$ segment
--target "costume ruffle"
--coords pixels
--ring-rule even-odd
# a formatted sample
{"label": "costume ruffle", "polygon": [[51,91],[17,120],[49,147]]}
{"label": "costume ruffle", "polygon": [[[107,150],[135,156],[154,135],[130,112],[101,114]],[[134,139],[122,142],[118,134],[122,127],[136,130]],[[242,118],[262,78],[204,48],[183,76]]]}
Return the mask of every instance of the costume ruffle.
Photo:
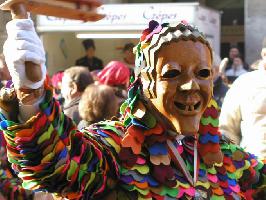
{"label": "costume ruffle", "polygon": [[[129,96],[126,102],[121,106],[122,122],[110,121],[97,123],[81,131],[76,130],[75,124],[61,112],[58,102],[53,99],[51,90],[47,88],[45,100],[40,106],[40,112],[24,124],[20,124],[10,121],[1,121],[0,128],[4,131],[7,144],[9,160],[23,182],[25,188],[33,190],[45,190],[56,193],[71,199],[81,199],[98,198],[102,199],[116,191],[114,199],[184,199],[197,198],[217,200],[224,199],[238,199],[245,198],[247,194],[255,191],[251,190],[265,185],[265,165],[254,156],[245,152],[238,146],[229,143],[217,132],[218,120],[214,111],[216,103],[211,102],[202,118],[199,137],[180,137],[171,131],[166,130],[146,108],[145,103],[140,97],[140,86],[137,79],[129,88]],[[200,153],[198,165],[194,170],[194,145],[198,142],[202,145],[212,143],[216,149],[207,149],[216,153],[218,148],[224,153],[223,164],[219,163],[208,166],[203,160],[204,152]],[[188,171],[192,176],[197,169],[197,182],[193,186],[188,180],[180,168],[175,165],[169,152],[167,141],[171,141],[176,150],[182,158]]]}
{"label": "costume ruffle", "polygon": [[117,139],[115,131],[107,140],[102,140],[99,135],[95,135],[86,130],[79,132],[73,122],[63,114],[58,103],[52,97],[52,91],[49,87],[46,91],[45,100],[40,105],[40,112],[35,116],[28,120],[25,124],[21,124],[6,120],[0,122],[0,127],[4,132],[5,138],[7,142],[8,159],[12,164],[13,169],[17,172],[19,177],[23,180],[22,186],[26,189],[33,190],[44,190],[53,193],[58,193],[63,196],[70,199],[75,199],[86,198],[99,195],[106,191],[118,179],[119,173],[119,167],[114,155],[112,147],[108,144],[108,140]]}
{"label": "costume ruffle", "polygon": [[7,199],[14,200],[12,199],[28,200],[33,199],[33,192],[28,190],[25,190],[21,185],[21,180],[15,175],[8,162],[5,145],[6,145],[4,138],[1,131],[0,136],[0,195]]}
{"label": "costume ruffle", "polygon": [[[122,105],[121,109],[124,119],[124,123],[127,128],[126,135],[122,140],[120,156],[122,171],[121,181],[124,188],[130,191],[135,191],[138,195],[138,199],[187,199],[199,197],[203,199],[238,199],[245,198],[245,192],[262,183],[265,172],[265,166],[252,155],[244,152],[244,150],[237,146],[229,143],[223,138],[218,131],[218,106],[214,100],[210,102],[201,119],[198,142],[200,157],[198,169],[194,169],[193,163],[194,155],[193,147],[195,138],[191,137],[186,137],[178,141],[177,136],[164,129],[148,111],[140,100],[140,86],[136,80],[129,89],[129,96],[127,101]],[[177,168],[174,164],[166,144],[168,140],[172,140],[175,147],[185,162],[187,168],[192,175],[194,170],[198,170],[198,180],[193,187],[181,171],[181,168]],[[224,154],[223,160],[224,164],[221,162],[214,163],[210,166],[205,163],[203,159],[210,152],[214,154],[222,150]]]}

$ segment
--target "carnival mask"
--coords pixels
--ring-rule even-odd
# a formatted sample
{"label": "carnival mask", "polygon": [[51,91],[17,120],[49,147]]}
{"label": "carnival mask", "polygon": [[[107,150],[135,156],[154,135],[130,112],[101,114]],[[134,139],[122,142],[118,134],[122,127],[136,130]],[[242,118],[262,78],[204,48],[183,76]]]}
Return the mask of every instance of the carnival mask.
{"label": "carnival mask", "polygon": [[191,40],[181,40],[177,42],[172,41],[163,45],[155,56],[155,62],[154,64],[156,72],[154,89],[155,97],[150,99],[151,103],[160,114],[167,125],[167,128],[184,135],[192,135],[198,132],[199,125],[201,116],[206,108],[208,103],[211,99],[212,89],[211,55],[210,49],[204,44],[198,41],[195,42]]}

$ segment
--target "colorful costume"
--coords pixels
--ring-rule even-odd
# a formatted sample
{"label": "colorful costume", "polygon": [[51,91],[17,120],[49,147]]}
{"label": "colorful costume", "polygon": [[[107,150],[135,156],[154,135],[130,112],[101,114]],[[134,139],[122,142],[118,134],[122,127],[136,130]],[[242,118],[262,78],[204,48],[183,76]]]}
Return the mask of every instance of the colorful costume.
{"label": "colorful costume", "polygon": [[[43,189],[63,195],[70,199],[88,199],[93,197],[102,199],[109,195],[116,195],[110,199],[189,199],[201,194],[203,199],[241,199],[255,188],[265,184],[265,165],[257,160],[253,155],[246,153],[240,148],[223,140],[217,132],[217,118],[216,103],[212,101],[203,116],[201,122],[199,142],[201,146],[209,142],[216,144],[220,143],[224,158],[224,164],[211,167],[206,166],[199,156],[200,163],[195,170],[193,166],[193,154],[194,138],[189,137],[176,141],[176,135],[167,133],[151,114],[147,112],[142,120],[134,116],[131,111],[140,101],[138,96],[139,90],[136,81],[129,90],[129,99],[121,106],[124,117],[123,123],[112,121],[98,123],[80,132],[76,128],[70,119],[61,112],[59,105],[52,97],[52,92],[49,88],[46,92],[45,101],[40,105],[41,111],[24,125],[10,121],[2,121],[0,125],[6,136],[9,160],[23,182],[23,187],[33,190]],[[197,181],[194,186],[190,184],[181,170],[176,167],[167,149],[167,140],[172,140],[175,147],[184,160],[190,174],[197,170]],[[213,150],[204,148],[207,152]]]}
{"label": "colorful costume", "polygon": [[[23,199],[28,200],[33,199],[33,192],[28,190],[25,190],[21,185],[22,181],[20,180],[12,169],[10,163],[8,163],[7,152],[6,145],[7,145],[2,131],[0,131],[0,198],[1,200],[1,195],[7,199],[10,200],[16,199],[23,200]],[[5,110],[5,114],[9,114],[9,118],[13,120],[14,119],[15,119],[13,114],[9,113],[9,108],[15,104],[15,103],[11,101],[12,102],[2,101],[5,99],[2,95],[2,92],[0,95],[1,101],[1,105],[0,107],[2,111]],[[12,90],[11,87],[12,84],[10,80],[6,86],[7,90]],[[6,120],[6,117],[2,114],[0,114],[0,119],[1,121]],[[16,109],[12,110],[16,112]]]}
{"label": "colorful costume", "polygon": [[22,181],[19,179],[11,168],[11,166],[8,162],[5,145],[5,141],[3,136],[1,132],[0,135],[0,196],[2,195],[7,199],[14,200],[12,199],[17,199],[24,200],[22,199],[28,200],[33,199],[33,193],[34,192],[25,190],[21,185]]}
{"label": "colorful costume", "polygon": [[[251,195],[265,187],[265,165],[254,156],[245,152],[239,147],[232,144],[222,137],[218,131],[218,119],[217,104],[211,100],[201,118],[199,131],[192,136],[184,136],[165,128],[165,124],[152,113],[142,92],[152,96],[152,84],[144,85],[140,78],[132,79],[128,92],[128,98],[121,107],[121,121],[113,121],[99,122],[79,132],[73,122],[62,112],[58,102],[52,98],[52,90],[47,85],[44,99],[36,116],[31,117],[25,124],[7,120],[0,122],[0,127],[3,131],[7,142],[8,156],[14,170],[18,172],[18,176],[23,180],[23,187],[32,190],[46,190],[60,195],[70,199],[117,199],[121,200],[132,199],[210,199],[214,200],[227,199],[251,199]],[[165,24],[161,25],[151,22],[149,29],[145,30],[141,42],[137,48],[137,62],[143,59],[143,49],[148,46],[149,39],[154,35],[161,32],[166,35],[176,28]],[[205,45],[204,41],[199,33],[185,23],[177,24],[181,34],[190,29],[192,33],[191,40],[199,40]],[[151,81],[156,78],[150,76],[152,65],[148,69],[139,62],[140,71]],[[223,155],[221,162],[215,161],[220,159],[221,151]],[[202,75],[206,76],[206,69]],[[166,75],[172,76],[173,72]],[[196,105],[190,109],[196,109]]]}

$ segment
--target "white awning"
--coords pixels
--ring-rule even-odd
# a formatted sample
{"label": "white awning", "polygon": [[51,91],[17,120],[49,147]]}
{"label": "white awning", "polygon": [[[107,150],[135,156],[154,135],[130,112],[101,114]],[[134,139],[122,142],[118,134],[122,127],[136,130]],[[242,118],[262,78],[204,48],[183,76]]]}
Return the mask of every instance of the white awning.
{"label": "white awning", "polygon": [[112,4],[104,5],[99,8],[99,13],[105,14],[106,17],[96,22],[85,22],[47,16],[37,16],[37,32],[75,32],[78,38],[138,38],[142,30],[146,28],[149,21],[154,20],[158,21],[160,23],[177,23],[178,21],[185,20],[190,23],[197,25],[200,31],[204,33],[214,49],[219,55],[220,49],[220,13],[218,11],[201,6],[197,3],[147,3],[143,4]]}
{"label": "white awning", "polygon": [[195,16],[195,9],[200,4],[196,3],[160,3],[148,4],[110,4],[101,6],[98,10],[98,12],[106,15],[106,17],[96,22],[86,22],[78,21],[46,16],[37,16],[37,30],[41,32],[56,31],[71,31],[75,32],[80,31],[115,31],[120,30],[124,31],[133,30],[142,30],[147,27],[147,25],[150,20],[155,20],[160,23],[169,22],[176,22],[184,19],[189,22],[194,22]]}

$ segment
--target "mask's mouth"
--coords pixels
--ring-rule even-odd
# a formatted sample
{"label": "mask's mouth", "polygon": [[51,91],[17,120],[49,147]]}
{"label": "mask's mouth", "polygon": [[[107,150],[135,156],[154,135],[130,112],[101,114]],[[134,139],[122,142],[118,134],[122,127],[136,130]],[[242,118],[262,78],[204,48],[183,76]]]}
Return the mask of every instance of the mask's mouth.
{"label": "mask's mouth", "polygon": [[202,103],[200,99],[199,101],[195,101],[192,105],[191,103],[189,104],[183,103],[176,101],[174,103],[178,110],[182,112],[182,114],[194,114],[198,112],[199,111],[200,111]]}

